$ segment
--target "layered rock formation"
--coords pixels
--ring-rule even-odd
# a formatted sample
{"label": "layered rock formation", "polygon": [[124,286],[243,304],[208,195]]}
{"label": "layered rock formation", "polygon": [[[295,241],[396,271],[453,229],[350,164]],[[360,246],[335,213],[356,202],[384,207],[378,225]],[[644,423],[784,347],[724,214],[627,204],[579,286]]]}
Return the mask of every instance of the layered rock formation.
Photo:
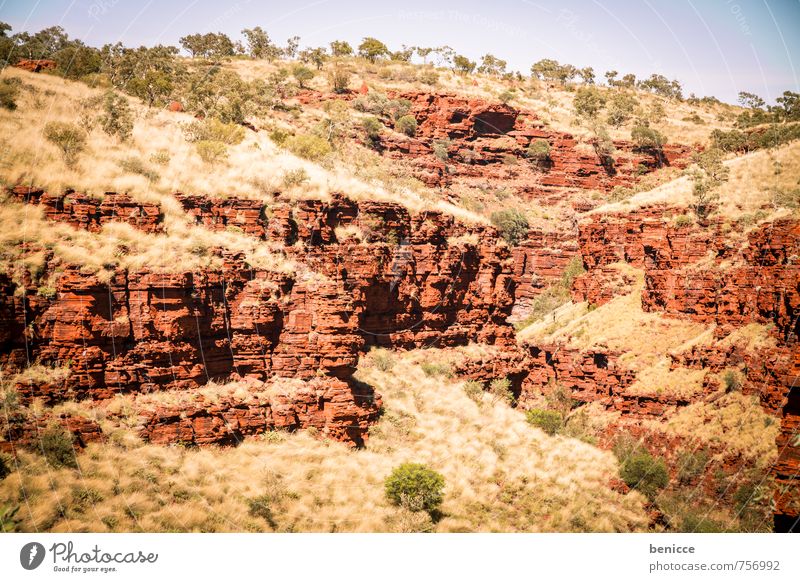
{"label": "layered rock formation", "polygon": [[[580,146],[578,140],[570,134],[547,129],[533,112],[519,110],[503,103],[453,95],[412,92],[392,95],[411,101],[411,114],[417,119],[418,127],[414,138],[386,131],[380,138],[380,146],[388,157],[404,160],[413,159],[415,175],[431,187],[459,184],[476,185],[487,183],[502,183],[504,187],[514,188],[520,195],[534,197],[545,202],[565,199],[564,189],[593,189],[607,191],[614,187],[632,185],[640,176],[666,165],[684,167],[688,162],[691,148],[669,144],[658,150],[637,148],[630,142],[614,141],[615,155],[608,156]],[[549,155],[543,159],[531,160],[526,151],[529,145],[537,140],[544,140],[549,145]],[[434,153],[438,142],[439,153]],[[444,150],[448,157],[442,160]]]}
{"label": "layered rock formation", "polygon": [[[361,351],[367,346],[416,347],[426,345],[457,345],[472,341],[507,344],[514,340],[507,319],[513,300],[510,251],[498,243],[494,228],[468,227],[439,212],[413,215],[397,203],[355,202],[339,196],[328,202],[302,201],[295,207],[277,203],[266,212],[262,202],[179,196],[193,220],[211,229],[236,227],[249,234],[287,245],[286,252],[304,266],[301,274],[250,268],[241,255],[225,252],[222,270],[165,273],[117,270],[109,282],[82,273],[79,266],[65,266],[52,298],[40,296],[30,280],[22,296],[6,276],[0,276],[5,293],[0,310],[9,327],[1,348],[6,371],[23,370],[31,361],[70,367],[70,376],[55,383],[27,380],[16,387],[24,403],[37,399],[52,404],[70,398],[106,399],[118,393],[140,393],[161,390],[191,391],[211,380],[297,378],[309,383],[289,405],[293,412],[277,414],[272,406],[235,401],[216,405],[214,414],[202,412],[202,403],[180,413],[164,410],[142,433],[147,438],[185,437],[191,425],[194,443],[229,442],[258,428],[315,426],[330,436],[359,444],[379,411],[379,399],[351,380]],[[44,205],[48,216],[92,231],[115,215],[105,211],[116,195],[109,194],[89,211],[77,203],[50,204],[51,196],[18,192],[26,202]],[[463,240],[469,234],[479,233],[479,245]],[[208,426],[246,426],[228,432]],[[364,242],[353,236],[340,241],[343,232],[357,232]]]}

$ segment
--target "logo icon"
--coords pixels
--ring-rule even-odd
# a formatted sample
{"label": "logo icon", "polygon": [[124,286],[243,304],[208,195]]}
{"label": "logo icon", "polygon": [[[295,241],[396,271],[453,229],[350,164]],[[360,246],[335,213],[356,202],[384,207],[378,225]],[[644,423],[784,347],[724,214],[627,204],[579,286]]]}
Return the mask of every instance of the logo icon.
{"label": "logo icon", "polygon": [[41,543],[35,542],[30,542],[23,546],[20,552],[20,562],[23,568],[27,570],[33,570],[40,566],[45,557],[45,548]]}

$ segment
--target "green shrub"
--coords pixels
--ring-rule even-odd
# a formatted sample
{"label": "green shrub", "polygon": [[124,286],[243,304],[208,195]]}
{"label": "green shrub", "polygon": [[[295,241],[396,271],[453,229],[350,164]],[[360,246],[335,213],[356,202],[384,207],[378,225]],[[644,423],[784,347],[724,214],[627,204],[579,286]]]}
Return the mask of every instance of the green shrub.
{"label": "green shrub", "polygon": [[679,484],[685,486],[690,485],[698,478],[702,475],[709,460],[709,455],[705,450],[698,451],[682,451],[677,458],[678,472],[677,476]]}
{"label": "green shrub", "polygon": [[425,375],[431,377],[441,376],[450,378],[453,375],[452,368],[449,363],[439,363],[426,361],[421,363],[420,366]]}
{"label": "green shrub", "polygon": [[301,88],[305,88],[305,83],[311,80],[315,75],[314,71],[309,68],[302,65],[296,65],[292,70],[292,74],[295,78]]}
{"label": "green shrub", "polygon": [[440,140],[435,140],[433,143],[432,149],[435,157],[444,162],[446,162],[449,158],[449,153],[450,141],[445,139]]}
{"label": "green shrub", "polygon": [[0,107],[9,110],[15,110],[17,107],[16,101],[19,91],[18,84],[13,82],[11,79],[2,79],[0,82]]}
{"label": "green shrub", "polygon": [[334,66],[328,73],[328,78],[332,88],[335,93],[345,93],[348,89],[350,78],[350,72],[342,66]]}
{"label": "green shrub", "polygon": [[157,182],[160,177],[155,171],[145,165],[139,157],[128,157],[118,162],[118,164],[124,171],[143,176],[150,182]]}
{"label": "green shrub", "polygon": [[638,102],[634,96],[624,92],[615,92],[608,101],[606,122],[611,126],[618,127],[624,124],[631,116],[638,105]]}
{"label": "green shrub", "polygon": [[685,228],[691,226],[694,222],[693,218],[687,214],[682,214],[677,216],[673,219],[674,223],[677,228]]}
{"label": "green shrub", "polygon": [[413,116],[409,115],[404,115],[398,119],[395,123],[394,129],[399,132],[411,137],[415,135],[417,128],[417,121]]}
{"label": "green shrub", "polygon": [[73,445],[74,439],[72,434],[59,424],[53,424],[42,433],[40,439],[40,447],[41,451],[48,463],[55,467],[64,467],[77,468],[78,466]]}
{"label": "green shrub", "polygon": [[299,186],[309,181],[310,177],[304,168],[298,168],[296,169],[284,171],[282,183],[285,188],[291,188]]}
{"label": "green shrub", "polygon": [[289,137],[291,137],[291,133],[283,129],[279,128],[274,128],[269,131],[268,134],[270,138],[275,144],[280,146],[284,146]]}
{"label": "green shrub", "polygon": [[739,391],[743,385],[743,379],[741,374],[738,370],[730,369],[724,372],[722,377],[726,392]]}
{"label": "green shrub", "polygon": [[78,155],[86,149],[86,133],[79,127],[70,123],[54,121],[46,124],[44,128],[44,137],[61,151],[65,164],[69,167],[74,167],[77,161]]}
{"label": "green shrub", "polygon": [[659,491],[669,484],[669,476],[666,464],[663,459],[653,457],[646,451],[641,449],[632,453],[626,458],[621,460],[620,477],[630,487],[637,490],[653,501]]}
{"label": "green shrub", "polygon": [[370,116],[362,119],[362,127],[366,135],[367,141],[371,144],[376,144],[379,140],[380,134],[383,128],[383,124],[374,116]]}
{"label": "green shrub", "polygon": [[551,150],[549,142],[547,140],[539,138],[532,141],[528,146],[526,152],[527,157],[535,161],[542,162],[548,160],[550,157]]}
{"label": "green shrub", "polygon": [[228,156],[227,146],[223,142],[209,140],[196,141],[196,147],[198,154],[205,163],[210,164],[216,164],[225,161]]}
{"label": "green shrub", "polygon": [[515,246],[521,242],[527,236],[529,229],[529,224],[527,219],[523,213],[516,209],[506,209],[492,213],[490,219],[492,223],[498,230],[500,234],[510,246]]}
{"label": "green shrub", "polygon": [[526,419],[528,423],[539,428],[551,436],[557,434],[561,429],[563,425],[563,420],[562,415],[558,412],[553,410],[535,409],[531,409],[526,412]]}
{"label": "green shrub", "polygon": [[776,206],[781,206],[792,209],[800,208],[800,188],[786,189],[777,188],[773,190],[773,201]]}
{"label": "green shrub", "polygon": [[298,134],[287,139],[285,144],[287,149],[299,157],[313,161],[318,161],[330,154],[332,151],[332,147],[328,141],[318,136],[311,134]]}
{"label": "green shrub", "polygon": [[196,121],[184,126],[183,130],[186,140],[194,143],[203,141],[218,142],[227,145],[236,145],[242,142],[245,137],[245,131],[243,127],[234,123],[225,123],[216,118],[207,118],[201,121]]}
{"label": "green shrub", "polygon": [[472,380],[468,380],[470,381],[465,382],[463,388],[466,395],[472,400],[476,402],[480,402],[482,400],[484,392],[483,385],[479,382]]}
{"label": "green shrub", "polygon": [[511,387],[511,382],[506,378],[496,378],[491,381],[489,387],[489,392],[492,396],[493,402],[504,401],[511,406],[515,399]]}
{"label": "green shrub", "polygon": [[439,75],[435,70],[431,69],[426,69],[419,73],[418,78],[419,81],[425,84],[433,86],[437,83],[439,79]]}
{"label": "green shrub", "polygon": [[631,138],[639,148],[645,148],[660,149],[666,142],[666,138],[658,131],[644,125],[636,125],[631,131]]}
{"label": "green shrub", "polygon": [[421,464],[411,463],[404,463],[394,469],[385,481],[385,493],[390,502],[411,511],[426,511],[430,513],[437,511],[443,501],[443,492],[445,485],[445,479],[438,473]]}
{"label": "green shrub", "polygon": [[573,99],[573,105],[576,115],[590,119],[594,119],[605,104],[605,97],[598,88],[589,86],[590,87],[583,87],[577,90]]}
{"label": "green shrub", "polygon": [[106,134],[116,137],[122,141],[125,141],[130,138],[134,126],[133,115],[127,99],[119,95],[113,91],[107,91],[103,98],[102,105],[102,112],[98,119],[101,128]]}
{"label": "green shrub", "polygon": [[248,512],[251,516],[264,519],[272,529],[276,529],[277,525],[272,508],[273,500],[271,495],[265,494],[247,500],[248,508]]}
{"label": "green shrub", "polygon": [[569,261],[561,275],[560,283],[563,288],[567,290],[570,290],[576,278],[585,273],[586,271],[583,265],[583,261],[581,255],[576,255]]}

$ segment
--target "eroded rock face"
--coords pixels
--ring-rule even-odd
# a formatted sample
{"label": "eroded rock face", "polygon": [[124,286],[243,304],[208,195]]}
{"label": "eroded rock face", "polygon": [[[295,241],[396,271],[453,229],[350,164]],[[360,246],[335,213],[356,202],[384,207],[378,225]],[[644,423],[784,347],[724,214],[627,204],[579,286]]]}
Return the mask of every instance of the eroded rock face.
{"label": "eroded rock face", "polygon": [[[379,396],[365,394],[352,379],[360,354],[366,346],[417,347],[428,345],[459,345],[471,341],[512,344],[514,335],[507,321],[514,295],[510,251],[498,242],[494,228],[464,225],[439,212],[412,215],[400,204],[352,201],[338,195],[328,202],[306,200],[293,207],[275,203],[267,214],[261,202],[184,196],[178,198],[195,221],[211,229],[237,228],[244,233],[283,245],[288,256],[306,265],[309,274],[251,268],[240,254],[223,253],[223,269],[168,273],[117,270],[108,282],[83,273],[78,266],[64,265],[53,297],[39,295],[30,280],[22,296],[7,276],[0,276],[0,286],[7,291],[0,302],[0,317],[7,322],[2,339],[2,360],[7,371],[23,370],[29,362],[69,366],[69,376],[57,381],[27,381],[16,386],[23,403],[38,399],[50,405],[69,398],[106,399],[118,393],[143,393],[161,390],[193,391],[210,380],[292,378],[306,381],[308,390],[296,392],[299,400],[286,403],[297,420],[290,423],[276,419],[274,409],[252,403],[222,402],[211,415],[200,404],[173,421],[175,410],[167,411],[143,436],[174,434],[183,439],[191,424],[193,443],[228,442],[239,433],[218,429],[247,410],[246,418],[257,415],[259,430],[286,426],[323,428],[331,436],[359,444],[378,413]],[[52,215],[54,221],[68,215],[70,224],[92,230],[101,220],[74,219],[90,214],[71,210]],[[25,202],[44,204],[48,194],[26,194]],[[360,237],[343,237],[343,233],[356,231]]]}
{"label": "eroded rock face", "polygon": [[[685,167],[692,149],[678,145],[666,145],[660,150],[636,149],[632,143],[623,141],[613,142],[617,152],[613,158],[600,155],[595,151],[579,146],[573,135],[547,129],[533,112],[518,110],[502,103],[447,94],[410,92],[391,95],[411,102],[411,113],[419,123],[415,137],[409,137],[393,132],[383,132],[379,145],[389,157],[405,160],[413,159],[415,175],[429,186],[475,185],[496,182],[515,189],[519,193],[548,203],[565,199],[564,189],[594,189],[607,191],[616,186],[632,185],[641,175],[666,165]],[[545,140],[551,151],[546,159],[531,161],[526,152],[527,147],[536,140]],[[436,141],[447,151],[447,160],[433,154]]]}
{"label": "eroded rock face", "polygon": [[146,232],[161,232],[163,218],[159,205],[135,201],[125,194],[119,194],[110,192],[99,198],[71,191],[57,195],[50,194],[42,190],[18,186],[10,191],[15,200],[40,206],[46,217],[51,220],[67,223],[75,227],[97,232],[108,222],[124,222]]}
{"label": "eroded rock face", "polygon": [[707,225],[679,226],[669,218],[682,210],[656,206],[628,213],[591,215],[579,224],[579,242],[584,263],[593,278],[595,269],[616,262],[626,262],[645,270],[646,287],[642,297],[644,310],[660,311],[693,319],[700,322],[739,326],[752,322],[773,322],[787,339],[798,338],[800,305],[800,221],[787,218],[764,224],[747,233],[724,230],[721,220]]}

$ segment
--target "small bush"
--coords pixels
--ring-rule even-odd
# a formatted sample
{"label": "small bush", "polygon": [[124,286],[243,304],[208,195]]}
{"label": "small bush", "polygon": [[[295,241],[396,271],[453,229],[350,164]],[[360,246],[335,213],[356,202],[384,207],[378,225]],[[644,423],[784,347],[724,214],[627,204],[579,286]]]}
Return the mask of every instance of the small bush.
{"label": "small bush", "polygon": [[498,378],[491,381],[489,388],[489,392],[492,396],[493,402],[504,401],[511,406],[515,399],[511,387],[511,382],[506,378]]}
{"label": "small bush", "polygon": [[416,134],[417,126],[417,121],[413,116],[409,115],[404,115],[398,119],[395,123],[394,129],[398,132],[406,135],[412,137]]}
{"label": "small bush", "polygon": [[666,139],[659,131],[643,125],[636,125],[631,131],[631,138],[639,148],[643,148],[658,149],[662,147],[666,141]]}
{"label": "small bush", "polygon": [[57,424],[53,424],[44,431],[40,438],[40,449],[46,460],[54,467],[64,467],[77,468],[78,466],[73,446],[74,438],[65,428]]}
{"label": "small bush", "polygon": [[150,162],[161,166],[165,166],[169,164],[171,157],[167,149],[162,149],[153,153],[149,158]]}
{"label": "small bush", "polygon": [[563,425],[563,419],[561,414],[557,411],[540,409],[531,409],[526,412],[526,419],[528,423],[539,428],[551,436],[557,434],[561,429]]}
{"label": "small bush", "polygon": [[362,121],[362,127],[366,135],[367,141],[371,144],[376,144],[379,140],[380,135],[384,125],[374,116],[364,117]]}
{"label": "small bush", "polygon": [[382,349],[375,349],[370,352],[371,359],[376,368],[381,371],[386,372],[392,369],[395,364],[395,360],[392,354],[388,350]]}
{"label": "small bush", "polygon": [[2,79],[0,82],[0,107],[9,110],[14,110],[17,108],[16,99],[18,97],[19,89],[16,83],[12,82],[11,79]]}
{"label": "small bush", "polygon": [[444,478],[438,473],[421,464],[411,463],[404,463],[394,469],[385,482],[385,493],[390,502],[411,511],[426,511],[430,513],[437,511],[443,501],[443,492],[445,484]]}
{"label": "small bush", "polygon": [[729,369],[724,372],[722,378],[725,388],[725,392],[740,391],[743,385],[743,379],[741,373],[737,370]]}
{"label": "small bush", "polygon": [[526,152],[527,157],[534,161],[541,162],[548,160],[550,157],[551,149],[548,141],[540,138],[532,141],[528,146]]}
{"label": "small bush", "polygon": [[78,155],[86,149],[86,133],[79,127],[70,123],[53,121],[46,124],[44,130],[44,135],[46,139],[57,147],[61,151],[65,164],[69,167],[74,167],[77,161]]}
{"label": "small bush", "polygon": [[275,519],[272,506],[273,502],[272,496],[265,494],[247,500],[248,508],[248,513],[253,517],[263,518],[273,530],[277,528],[277,523]]}
{"label": "small bush", "polygon": [[314,71],[306,66],[300,65],[296,65],[292,70],[292,74],[297,81],[300,88],[304,88],[307,86],[305,84],[312,79],[315,75]]}
{"label": "small bush", "polygon": [[492,213],[490,219],[492,223],[498,230],[500,234],[510,246],[515,246],[521,242],[527,236],[529,229],[529,224],[527,219],[523,213],[516,209],[506,209]]}
{"label": "small bush", "polygon": [[332,88],[335,93],[343,93],[347,92],[350,80],[350,72],[342,66],[336,66],[330,70],[328,74],[328,78]]}
{"label": "small bush", "polygon": [[441,161],[446,162],[449,158],[449,148],[450,144],[449,140],[435,140],[432,147],[433,152],[435,157]]}
{"label": "small bush", "polygon": [[425,84],[433,86],[437,84],[439,77],[438,73],[434,70],[430,69],[426,69],[419,73],[418,77],[417,77],[419,81]]}
{"label": "small bush", "polygon": [[639,491],[653,501],[659,491],[669,484],[669,476],[665,460],[654,457],[642,449],[633,453],[621,461],[620,476],[628,486]]}
{"label": "small bush", "polygon": [[709,460],[709,454],[705,451],[701,450],[699,451],[683,451],[677,456],[678,472],[678,480],[680,485],[686,486],[690,485],[698,478],[702,475]]}
{"label": "small bush", "polygon": [[130,138],[134,126],[133,115],[127,99],[119,95],[113,91],[107,91],[103,98],[102,105],[102,112],[98,119],[101,129],[108,135],[117,137],[121,141],[126,141]]}
{"label": "small bush", "polygon": [[330,144],[327,140],[312,134],[298,134],[287,139],[285,144],[287,149],[299,157],[313,161],[318,161],[330,154],[333,150]]}
{"label": "small bush", "polygon": [[243,127],[234,123],[225,123],[215,118],[207,118],[201,121],[196,121],[183,127],[183,132],[186,140],[193,143],[205,141],[217,142],[228,145],[236,145],[242,142],[245,137],[245,131]]}
{"label": "small bush", "polygon": [[216,164],[225,161],[228,156],[227,146],[223,142],[208,140],[203,140],[196,143],[196,147],[198,154],[205,163],[210,164]]}
{"label": "small bush", "polygon": [[673,219],[674,223],[677,228],[685,228],[691,226],[694,222],[692,216],[687,214],[682,214],[677,216]]}
{"label": "small bush", "polygon": [[296,169],[284,171],[282,183],[285,188],[291,188],[303,185],[309,181],[310,177],[304,168],[298,168]]}
{"label": "small bush", "polygon": [[269,137],[275,144],[283,147],[291,135],[289,132],[280,128],[275,128],[269,131]]}
{"label": "small bush", "polygon": [[476,402],[480,402],[482,400],[484,392],[483,385],[479,382],[472,380],[465,382],[463,388],[466,395],[472,400]]}
{"label": "small bush", "polygon": [[131,173],[140,175],[146,178],[150,182],[157,182],[160,177],[155,171],[145,165],[139,157],[128,157],[118,162],[118,165],[125,171]]}
{"label": "small bush", "polygon": [[800,188],[784,189],[776,188],[773,192],[773,201],[776,206],[781,206],[792,209],[800,208]]}
{"label": "small bush", "polygon": [[441,376],[444,377],[452,377],[453,373],[450,364],[444,363],[426,362],[421,363],[420,367],[426,376],[433,377]]}

